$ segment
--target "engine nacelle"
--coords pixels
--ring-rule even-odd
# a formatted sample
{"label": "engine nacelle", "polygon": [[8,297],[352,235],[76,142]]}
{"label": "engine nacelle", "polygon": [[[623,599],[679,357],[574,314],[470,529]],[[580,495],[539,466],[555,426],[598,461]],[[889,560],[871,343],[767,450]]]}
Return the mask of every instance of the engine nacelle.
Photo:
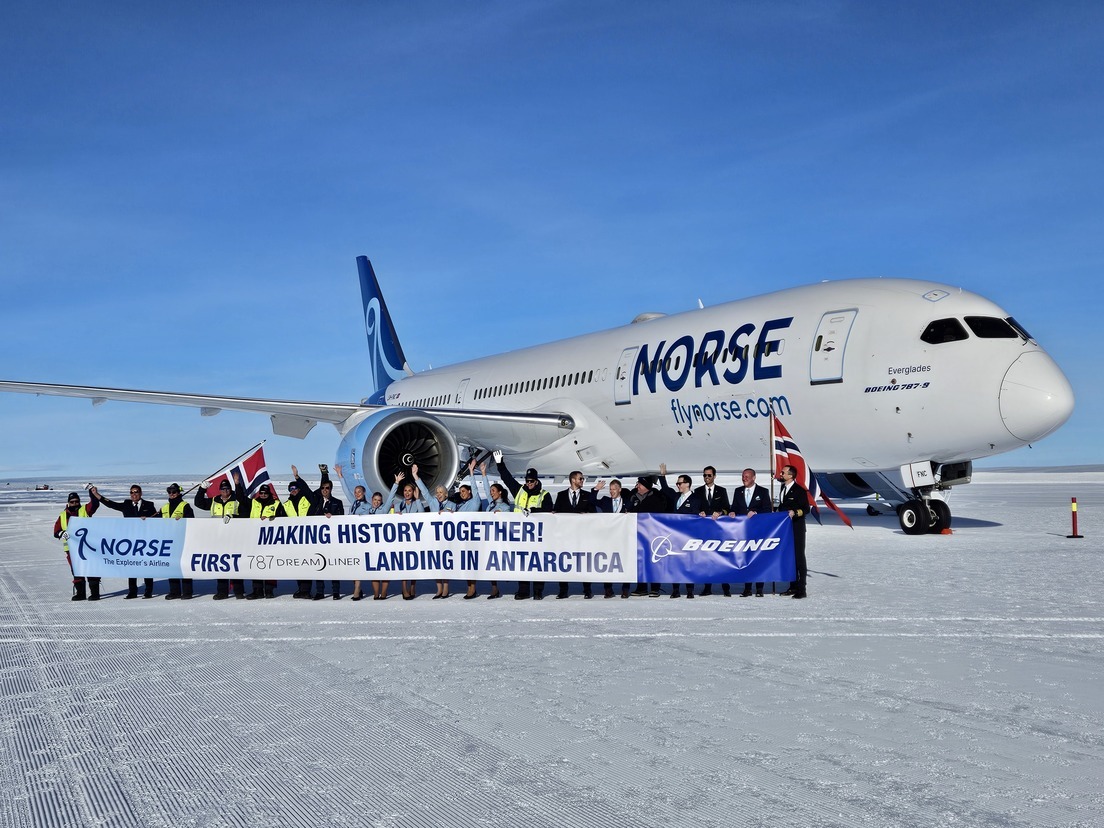
{"label": "engine nacelle", "polygon": [[410,478],[412,464],[419,466],[419,477],[431,492],[436,484],[450,485],[459,467],[460,450],[454,436],[440,421],[422,412],[392,408],[373,412],[344,435],[337,452],[336,463],[342,466],[342,481],[347,496],[351,501],[355,485],[365,485],[369,499],[375,490],[386,494],[394,483],[395,474],[402,471]]}

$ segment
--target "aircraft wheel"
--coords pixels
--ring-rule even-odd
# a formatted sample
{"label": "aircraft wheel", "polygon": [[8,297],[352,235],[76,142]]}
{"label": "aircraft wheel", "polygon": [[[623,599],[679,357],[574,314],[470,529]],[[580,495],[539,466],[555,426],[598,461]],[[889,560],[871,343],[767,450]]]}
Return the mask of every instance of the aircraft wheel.
{"label": "aircraft wheel", "polygon": [[944,501],[933,499],[928,502],[928,508],[932,516],[932,520],[928,530],[930,533],[939,534],[945,529],[949,528],[951,524],[951,512],[949,507]]}
{"label": "aircraft wheel", "polygon": [[866,510],[868,515],[872,517],[878,516],[882,513],[876,509],[871,505],[867,505]]}
{"label": "aircraft wheel", "polygon": [[928,508],[922,500],[910,500],[900,506],[897,511],[900,525],[905,534],[916,535],[926,533],[931,522]]}

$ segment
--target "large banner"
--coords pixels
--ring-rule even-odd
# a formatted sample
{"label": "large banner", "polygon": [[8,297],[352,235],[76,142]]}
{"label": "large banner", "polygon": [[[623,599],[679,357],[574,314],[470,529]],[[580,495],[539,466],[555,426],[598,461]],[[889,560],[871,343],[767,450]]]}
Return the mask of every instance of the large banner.
{"label": "large banner", "polygon": [[637,514],[641,581],[652,583],[747,583],[795,580],[792,524],[787,513],[771,513],[745,517],[719,519],[671,514]]}
{"label": "large banner", "polygon": [[421,515],[339,516],[264,520],[74,518],[69,522],[71,559],[77,576],[119,577],[350,580],[450,579],[600,582],[734,582],[793,580],[792,532],[786,515],[714,520],[682,515],[548,515],[504,513],[429,513]]}

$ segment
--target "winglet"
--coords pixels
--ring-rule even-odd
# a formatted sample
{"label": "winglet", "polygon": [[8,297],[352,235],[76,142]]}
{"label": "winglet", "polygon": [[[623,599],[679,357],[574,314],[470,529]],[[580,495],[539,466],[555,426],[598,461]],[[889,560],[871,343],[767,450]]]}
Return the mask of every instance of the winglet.
{"label": "winglet", "polygon": [[382,404],[387,386],[393,381],[413,373],[408,366],[371,263],[366,256],[357,256],[357,262],[361,287],[366,332],[369,350],[369,367],[372,389],[366,400],[373,404]]}

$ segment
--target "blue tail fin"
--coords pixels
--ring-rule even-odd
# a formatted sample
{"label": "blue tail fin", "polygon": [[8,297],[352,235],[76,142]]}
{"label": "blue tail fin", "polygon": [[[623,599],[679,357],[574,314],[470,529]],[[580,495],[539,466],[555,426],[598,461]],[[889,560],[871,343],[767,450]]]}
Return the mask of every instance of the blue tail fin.
{"label": "blue tail fin", "polygon": [[386,387],[393,381],[412,373],[409,369],[371,263],[365,256],[358,256],[357,261],[359,273],[369,354],[368,366],[371,374],[372,390],[366,399],[370,404],[383,404]]}

